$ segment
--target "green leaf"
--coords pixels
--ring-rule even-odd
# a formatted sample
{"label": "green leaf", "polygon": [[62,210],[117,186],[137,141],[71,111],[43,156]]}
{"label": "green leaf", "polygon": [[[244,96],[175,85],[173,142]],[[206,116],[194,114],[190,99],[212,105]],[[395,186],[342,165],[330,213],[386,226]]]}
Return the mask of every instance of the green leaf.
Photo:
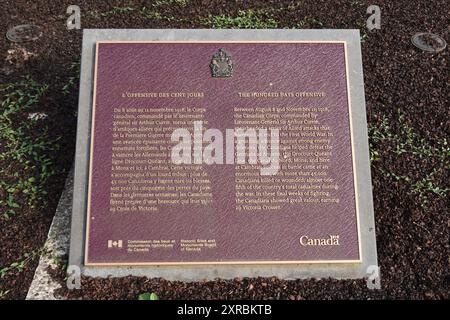
{"label": "green leaf", "polygon": [[151,293],[150,298],[150,300],[159,300],[159,298],[157,294],[153,293]]}
{"label": "green leaf", "polygon": [[154,293],[143,293],[138,296],[138,300],[159,300],[159,297]]}

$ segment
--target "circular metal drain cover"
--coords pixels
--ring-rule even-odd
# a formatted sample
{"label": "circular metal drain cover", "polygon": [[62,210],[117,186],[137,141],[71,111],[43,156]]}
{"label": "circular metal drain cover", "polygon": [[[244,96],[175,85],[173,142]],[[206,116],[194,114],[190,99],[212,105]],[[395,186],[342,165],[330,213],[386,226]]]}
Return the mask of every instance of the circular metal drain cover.
{"label": "circular metal drain cover", "polygon": [[27,25],[19,25],[12,28],[7,31],[6,36],[10,41],[15,42],[20,42],[33,41],[39,38],[42,34],[42,32],[38,26],[34,25],[30,25],[26,24]]}
{"label": "circular metal drain cover", "polygon": [[439,52],[445,49],[447,45],[445,40],[441,37],[435,34],[429,33],[416,33],[411,39],[412,43],[418,48],[425,51],[430,52]]}

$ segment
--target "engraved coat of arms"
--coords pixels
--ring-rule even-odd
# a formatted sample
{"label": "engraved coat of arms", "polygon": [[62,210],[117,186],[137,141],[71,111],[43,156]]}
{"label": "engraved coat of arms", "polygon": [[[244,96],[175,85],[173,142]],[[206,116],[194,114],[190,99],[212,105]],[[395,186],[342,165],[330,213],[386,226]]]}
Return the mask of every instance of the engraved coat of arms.
{"label": "engraved coat of arms", "polygon": [[233,63],[231,59],[231,56],[226,53],[224,49],[220,48],[213,56],[210,65],[212,77],[220,78],[227,77],[231,77],[233,74]]}

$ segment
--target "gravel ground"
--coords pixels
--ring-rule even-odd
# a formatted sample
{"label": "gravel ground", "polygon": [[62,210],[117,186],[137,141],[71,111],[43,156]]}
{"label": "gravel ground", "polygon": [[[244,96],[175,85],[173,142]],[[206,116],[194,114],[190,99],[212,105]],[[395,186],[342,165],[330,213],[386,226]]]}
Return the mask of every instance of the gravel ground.
{"label": "gravel ground", "polygon": [[[315,299],[449,299],[449,204],[448,199],[449,157],[439,142],[449,138],[448,49],[436,54],[423,52],[413,46],[410,39],[415,33],[427,31],[439,34],[449,42],[448,1],[404,0],[375,2],[381,7],[382,29],[369,32],[365,29],[366,9],[373,1],[227,1],[173,1],[75,1],[82,9],[82,28],[205,28],[227,23],[227,19],[215,20],[207,17],[222,15],[233,17],[239,16],[239,10],[253,9],[259,19],[252,18],[251,27],[275,26],[282,28],[361,28],[366,98],[371,147],[374,157],[372,172],[378,254],[382,277],[382,289],[374,291],[366,289],[365,281],[311,280],[284,281],[274,278],[242,279],[187,283],[132,277],[117,279],[82,278],[82,290],[69,292],[63,289],[59,292],[63,297],[90,299],[135,299],[139,293],[153,291],[163,299]],[[61,152],[50,155],[58,172],[46,185],[48,205],[40,210],[23,206],[18,215],[9,220],[0,219],[0,270],[18,260],[26,253],[42,247],[74,153],[77,100],[77,85],[66,95],[62,94],[61,87],[77,74],[70,66],[80,59],[81,31],[65,29],[66,7],[74,1],[49,2],[16,0],[0,2],[0,30],[3,35],[13,25],[32,23],[41,26],[44,35],[35,42],[15,44],[3,37],[0,43],[0,83],[14,82],[24,75],[30,75],[39,82],[49,84],[49,89],[37,108],[49,114],[47,121],[51,137],[60,137]],[[12,270],[0,279],[0,298],[9,299],[24,299],[38,260],[33,258],[22,269]],[[55,277],[63,281],[62,270],[53,270]],[[144,6],[152,10],[139,11]]]}

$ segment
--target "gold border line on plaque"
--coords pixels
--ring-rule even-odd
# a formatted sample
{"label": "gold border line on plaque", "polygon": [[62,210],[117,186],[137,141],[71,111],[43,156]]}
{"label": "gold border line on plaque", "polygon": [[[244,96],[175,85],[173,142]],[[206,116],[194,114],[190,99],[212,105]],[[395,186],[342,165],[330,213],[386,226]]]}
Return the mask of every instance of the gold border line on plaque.
{"label": "gold border line on plaque", "polygon": [[[91,131],[89,161],[87,216],[86,227],[85,231],[86,235],[85,239],[84,262],[84,266],[121,266],[125,267],[130,266],[148,266],[169,265],[173,266],[180,265],[264,265],[305,264],[353,264],[362,262],[362,246],[361,241],[359,209],[356,166],[355,159],[354,136],[351,102],[350,85],[348,66],[347,41],[343,40],[279,41],[248,41],[244,40],[216,41],[212,40],[198,41],[172,40],[174,41],[123,41],[105,40],[103,41],[96,41],[94,73],[94,82],[92,106]],[[112,44],[141,43],[152,44],[169,44],[173,43],[177,44],[216,43],[260,43],[264,44],[277,43],[342,43],[344,48],[345,68],[348,112],[349,114],[349,123],[351,147],[353,179],[354,183],[353,186],[354,192],[357,230],[358,248],[358,260],[268,260],[244,261],[240,260],[234,261],[199,261],[141,262],[129,262],[91,263],[88,261],[89,245],[89,237],[91,214],[91,190],[94,141],[97,81],[98,57],[99,45],[103,43]]]}

